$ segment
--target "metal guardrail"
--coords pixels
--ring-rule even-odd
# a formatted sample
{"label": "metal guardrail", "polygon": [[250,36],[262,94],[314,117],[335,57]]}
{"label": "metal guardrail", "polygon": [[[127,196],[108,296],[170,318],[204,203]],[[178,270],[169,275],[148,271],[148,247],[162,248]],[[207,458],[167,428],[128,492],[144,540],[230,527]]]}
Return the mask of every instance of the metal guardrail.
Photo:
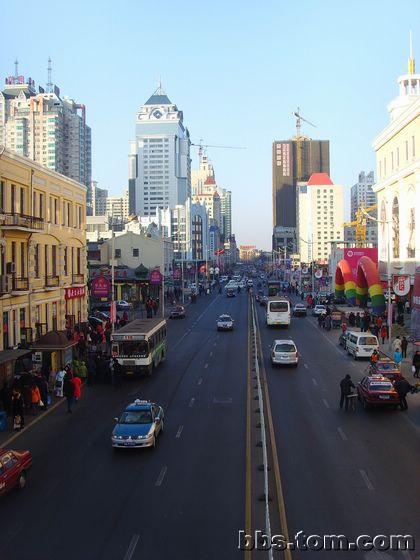
{"label": "metal guardrail", "polygon": [[[258,393],[258,401],[260,413],[261,437],[263,461],[264,481],[265,509],[265,533],[271,543],[271,528],[269,504],[269,483],[268,466],[267,443],[264,408],[264,403],[262,391],[260,371],[258,356],[257,331],[257,325],[255,305],[254,299],[251,294],[250,298],[252,317],[252,338],[255,374],[257,379]],[[268,551],[268,556],[270,560],[273,560],[273,551],[271,545]]]}

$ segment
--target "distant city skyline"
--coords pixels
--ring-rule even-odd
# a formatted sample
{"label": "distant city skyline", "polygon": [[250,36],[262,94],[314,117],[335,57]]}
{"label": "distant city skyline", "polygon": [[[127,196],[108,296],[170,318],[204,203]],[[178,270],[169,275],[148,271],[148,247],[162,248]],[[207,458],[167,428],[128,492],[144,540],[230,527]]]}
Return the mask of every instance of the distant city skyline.
{"label": "distant city skyline", "polygon": [[[163,0],[159,9],[171,12],[171,18],[162,18],[153,26],[141,25],[141,42],[138,29],[150,6],[144,1],[126,3],[126,9],[120,10],[110,2],[92,2],[87,5],[76,0],[74,10],[83,9],[83,18],[78,19],[77,42],[73,26],[64,27],[56,24],[68,15],[66,6],[58,5],[52,13],[40,12],[35,5],[25,3],[25,18],[21,17],[22,5],[7,4],[3,8],[4,21],[19,21],[19,33],[7,25],[0,38],[1,51],[0,74],[2,79],[14,73],[14,60],[19,59],[19,73],[31,77],[39,84],[48,83],[48,57],[52,58],[52,83],[58,84],[64,94],[85,104],[88,123],[92,130],[93,179],[112,195],[122,195],[128,185],[127,142],[133,138],[133,115],[158,85],[159,75],[167,95],[183,110],[193,143],[197,143],[246,146],[247,150],[226,150],[210,148],[207,153],[217,169],[218,182],[233,192],[232,227],[240,244],[254,244],[266,250],[271,247],[271,147],[274,140],[293,137],[295,130],[292,113],[299,105],[303,115],[316,124],[318,128],[304,127],[302,131],[313,138],[331,141],[331,177],[334,183],[343,184],[347,220],[350,210],[350,189],[361,169],[376,169],[372,141],[388,120],[386,105],[397,96],[397,77],[405,71],[408,57],[408,31],[413,28],[414,54],[419,54],[420,28],[412,25],[420,20],[420,4],[414,0],[402,0],[397,11],[392,1],[366,3],[356,0],[350,10],[331,0],[320,3],[311,1],[285,6],[270,0],[261,7],[248,2],[226,4],[216,0],[210,13],[206,6],[182,6],[174,12],[172,4]],[[198,168],[197,150],[191,147],[192,169]],[[37,37],[48,30],[48,41],[37,41]],[[207,30],[217,28],[217,42]],[[305,39],[296,42],[297,35]]]}

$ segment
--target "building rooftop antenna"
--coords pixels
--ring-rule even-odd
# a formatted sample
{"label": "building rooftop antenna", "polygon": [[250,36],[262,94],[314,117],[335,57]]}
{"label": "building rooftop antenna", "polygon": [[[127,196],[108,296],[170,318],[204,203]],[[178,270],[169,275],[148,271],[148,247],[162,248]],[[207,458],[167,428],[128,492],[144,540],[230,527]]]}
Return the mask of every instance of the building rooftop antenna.
{"label": "building rooftop antenna", "polygon": [[47,76],[48,76],[47,87],[47,92],[50,93],[52,92],[52,86],[53,88],[52,79],[52,62],[50,56],[48,59]]}
{"label": "building rooftop antenna", "polygon": [[412,32],[410,29],[409,34],[409,40],[410,54],[408,64],[408,73],[411,75],[415,73],[415,60],[413,54]]}
{"label": "building rooftop antenna", "polygon": [[15,61],[14,66],[15,64],[15,78],[17,84],[18,74],[18,60],[16,57]]}

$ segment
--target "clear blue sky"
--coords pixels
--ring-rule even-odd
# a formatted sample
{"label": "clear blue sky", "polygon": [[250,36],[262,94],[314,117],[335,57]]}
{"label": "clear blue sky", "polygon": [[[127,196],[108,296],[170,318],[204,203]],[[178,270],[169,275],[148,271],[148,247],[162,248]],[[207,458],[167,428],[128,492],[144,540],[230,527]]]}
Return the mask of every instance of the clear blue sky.
{"label": "clear blue sky", "polygon": [[[406,70],[409,28],[413,29],[415,52],[420,66],[420,2],[416,0],[354,0],[347,2],[332,0],[269,1],[241,0],[202,2],[161,0],[157,2],[139,0],[74,2],[43,5],[25,1],[3,3],[0,42],[0,77],[13,73],[13,60],[18,57],[20,73],[34,78],[37,84],[45,85],[48,55],[53,59],[53,80],[65,94],[87,105],[87,117],[93,133],[93,178],[116,195],[126,189],[128,141],[133,138],[136,111],[155,89],[159,76],[169,97],[182,110],[193,141],[203,138],[207,144],[244,145],[248,150],[209,150],[219,183],[233,191],[233,227],[240,243],[269,248],[271,243],[271,144],[274,139],[289,138],[294,132],[293,110],[300,105],[302,114],[318,125],[316,129],[304,129],[311,137],[331,140],[332,180],[348,187],[354,183],[360,170],[374,169],[374,155],[370,142],[388,121],[386,105],[397,94],[396,77]],[[197,165],[197,154],[194,148],[193,165]]]}

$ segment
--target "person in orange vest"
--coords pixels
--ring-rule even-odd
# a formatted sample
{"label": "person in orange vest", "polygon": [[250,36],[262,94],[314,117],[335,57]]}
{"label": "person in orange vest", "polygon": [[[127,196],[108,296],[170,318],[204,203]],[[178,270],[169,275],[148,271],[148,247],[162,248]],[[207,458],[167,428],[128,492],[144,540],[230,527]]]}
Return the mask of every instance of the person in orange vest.
{"label": "person in orange vest", "polygon": [[371,356],[370,360],[372,365],[376,364],[377,363],[379,358],[379,354],[376,349],[375,349],[371,355]]}

